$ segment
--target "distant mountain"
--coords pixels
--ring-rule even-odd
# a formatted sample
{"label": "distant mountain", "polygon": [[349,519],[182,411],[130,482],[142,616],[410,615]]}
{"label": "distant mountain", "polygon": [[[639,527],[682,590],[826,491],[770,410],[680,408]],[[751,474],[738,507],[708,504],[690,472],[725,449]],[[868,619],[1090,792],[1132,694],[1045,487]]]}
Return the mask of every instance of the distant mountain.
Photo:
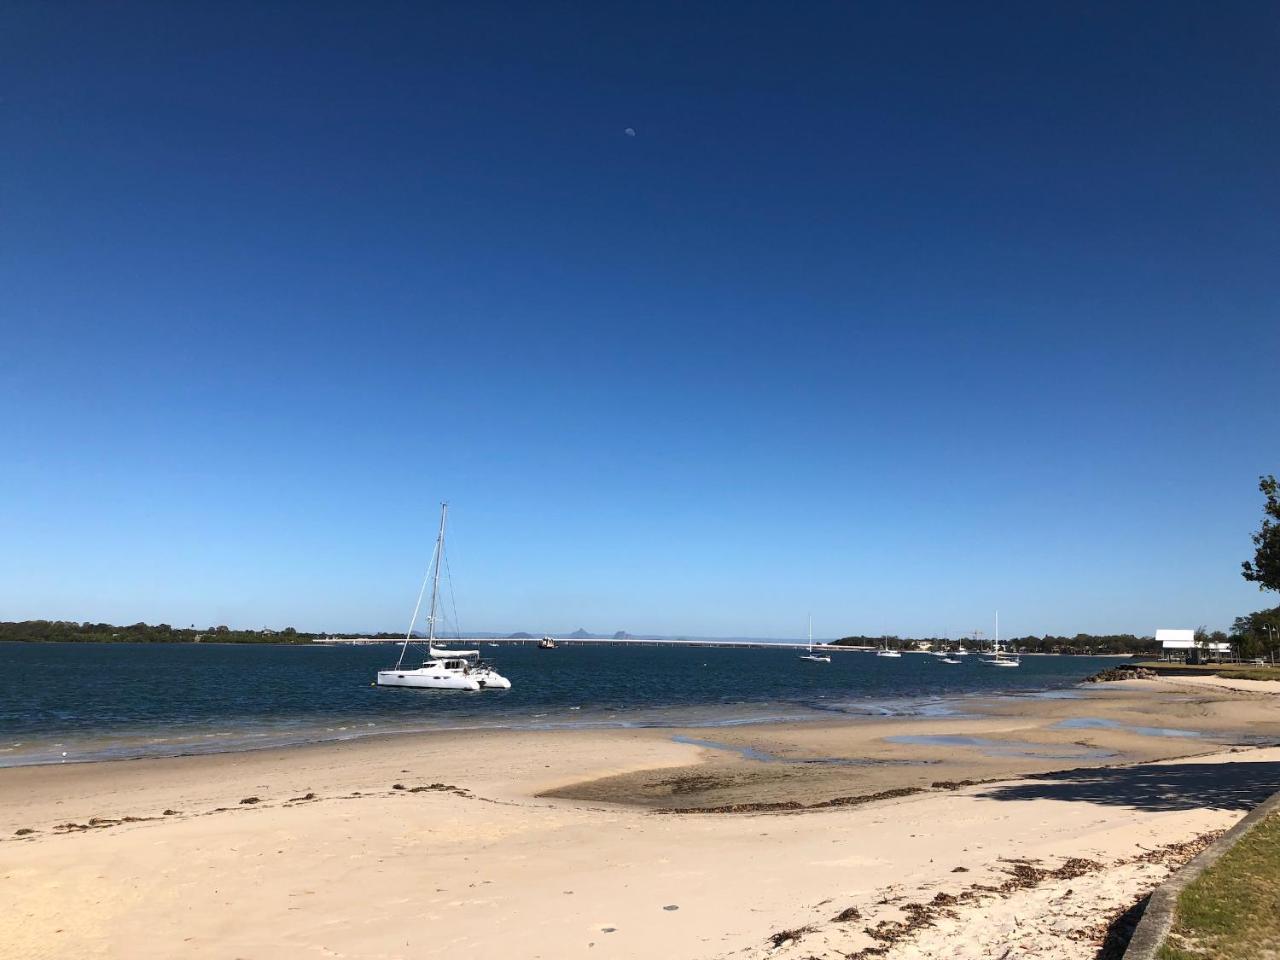
{"label": "distant mountain", "polygon": [[617,631],[613,636],[613,640],[625,640],[632,639],[632,635],[624,631]]}
{"label": "distant mountain", "polygon": [[523,632],[517,632],[507,636],[506,639],[518,640],[533,639],[531,634]]}
{"label": "distant mountain", "polygon": [[567,636],[567,639],[586,639],[591,638],[595,635],[586,631],[580,627],[572,633]]}

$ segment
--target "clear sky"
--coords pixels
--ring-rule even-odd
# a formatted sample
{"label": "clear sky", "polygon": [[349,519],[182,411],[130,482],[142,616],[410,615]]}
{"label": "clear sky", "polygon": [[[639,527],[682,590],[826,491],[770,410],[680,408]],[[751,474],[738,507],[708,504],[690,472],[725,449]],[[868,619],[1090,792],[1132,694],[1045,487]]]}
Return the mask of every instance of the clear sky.
{"label": "clear sky", "polygon": [[1262,512],[1256,476],[1280,470],[1280,17],[1266,3],[834,4],[8,3],[0,24],[0,617],[401,630],[411,611],[442,498],[452,502],[452,569],[463,628],[799,636],[811,610],[817,635],[986,631],[998,606],[1005,632],[1152,631],[1158,626],[1227,626],[1234,616],[1275,603],[1238,576]]}

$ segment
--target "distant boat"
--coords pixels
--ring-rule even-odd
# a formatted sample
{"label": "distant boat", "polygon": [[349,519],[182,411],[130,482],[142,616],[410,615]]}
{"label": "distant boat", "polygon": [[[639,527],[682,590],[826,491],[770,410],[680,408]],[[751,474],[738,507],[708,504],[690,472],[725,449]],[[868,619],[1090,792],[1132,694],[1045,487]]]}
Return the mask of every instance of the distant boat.
{"label": "distant boat", "polygon": [[876,657],[900,658],[901,654],[900,651],[888,647],[886,642],[882,644],[876,652]]}
{"label": "distant boat", "polygon": [[801,660],[812,662],[827,663],[831,663],[831,657],[828,655],[814,655],[813,650],[812,627],[812,618],[810,614],[809,620],[808,637],[808,650],[807,654],[800,657]]}
{"label": "distant boat", "polygon": [[1005,668],[1020,667],[1020,659],[1016,653],[1011,656],[1001,651],[999,636],[999,619],[997,610],[995,617],[994,655],[981,661],[986,665]]}
{"label": "distant boat", "polygon": [[[951,665],[958,665],[963,662],[956,658],[965,654],[962,645],[958,640],[954,649],[941,649],[938,653],[941,662]],[[949,643],[949,632],[945,640]]]}
{"label": "distant boat", "polygon": [[392,669],[377,671],[376,685],[430,689],[443,689],[477,691],[488,688],[509,689],[512,684],[490,665],[479,660],[479,652],[474,650],[449,650],[435,647],[439,585],[448,505],[442,502],[439,532],[428,577],[433,584],[428,619],[427,659],[417,668],[403,666],[427,584],[424,580],[396,666]]}
{"label": "distant boat", "polygon": [[557,649],[557,642],[550,636],[544,636],[539,641],[537,645],[538,649],[546,650]]}

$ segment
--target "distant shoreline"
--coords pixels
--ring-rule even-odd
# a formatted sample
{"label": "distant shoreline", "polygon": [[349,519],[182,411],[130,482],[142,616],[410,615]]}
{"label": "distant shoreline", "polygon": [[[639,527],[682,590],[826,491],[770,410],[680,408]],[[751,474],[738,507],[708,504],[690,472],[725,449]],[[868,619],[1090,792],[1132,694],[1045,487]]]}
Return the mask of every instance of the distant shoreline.
{"label": "distant shoreline", "polygon": [[[232,647],[267,646],[331,648],[360,645],[343,642],[355,638],[293,639],[264,638],[251,640],[185,639],[164,639],[142,640],[128,638],[112,639],[88,638],[80,640],[0,637],[0,645],[9,644],[84,646],[125,646],[178,645]],[[1079,653],[1036,651],[1021,651],[1018,655],[1029,657],[1054,657],[1127,659],[1151,655],[1147,651],[1097,653]],[[593,637],[585,641],[555,638],[562,647],[582,646],[605,647],[615,643],[619,646],[630,646],[632,641]],[[814,646],[849,654],[868,653],[872,648],[815,642]],[[730,647],[740,641],[707,639],[685,642],[692,648]],[[506,644],[528,644],[536,641],[522,638],[493,637],[480,639],[487,643]],[[790,645],[803,644],[803,641],[777,639],[755,641],[754,648],[767,650],[769,644]],[[931,651],[901,650],[904,655],[929,656]],[[388,645],[404,643],[403,637],[378,640]],[[455,638],[436,638],[439,644],[458,643]],[[412,642],[425,643],[427,638],[414,636]],[[990,651],[973,650],[970,655],[984,655]],[[655,644],[664,643],[660,638]]]}

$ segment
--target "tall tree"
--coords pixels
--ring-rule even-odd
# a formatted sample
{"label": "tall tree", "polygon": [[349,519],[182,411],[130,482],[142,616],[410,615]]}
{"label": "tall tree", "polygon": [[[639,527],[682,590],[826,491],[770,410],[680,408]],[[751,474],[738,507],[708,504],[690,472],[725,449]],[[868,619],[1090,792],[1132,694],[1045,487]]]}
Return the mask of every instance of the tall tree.
{"label": "tall tree", "polygon": [[1258,589],[1280,591],[1280,484],[1273,475],[1259,477],[1259,489],[1265,495],[1264,516],[1260,530],[1251,537],[1256,547],[1255,560],[1242,562],[1244,579],[1260,584]]}

